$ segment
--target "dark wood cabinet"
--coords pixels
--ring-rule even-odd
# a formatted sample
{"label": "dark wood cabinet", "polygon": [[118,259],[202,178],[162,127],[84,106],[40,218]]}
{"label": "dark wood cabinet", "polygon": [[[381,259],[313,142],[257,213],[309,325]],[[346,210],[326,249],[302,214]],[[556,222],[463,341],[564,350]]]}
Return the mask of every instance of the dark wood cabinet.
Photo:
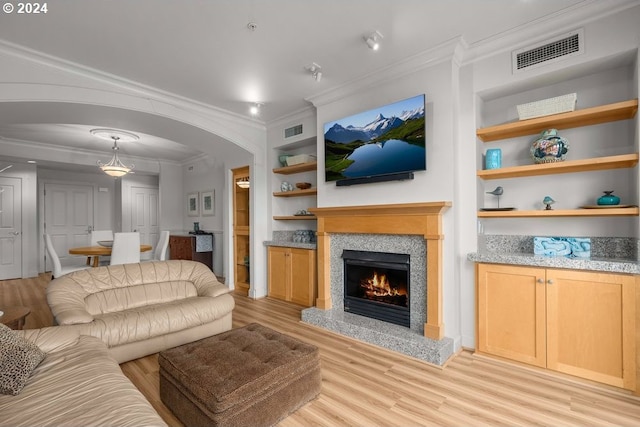
{"label": "dark wood cabinet", "polygon": [[[191,260],[200,262],[206,265],[212,270],[213,240],[213,234],[204,234],[202,235],[171,235],[169,241],[170,259],[181,260]],[[204,240],[209,239],[211,240],[211,245],[204,243],[205,249],[199,248],[196,241],[197,237]]]}

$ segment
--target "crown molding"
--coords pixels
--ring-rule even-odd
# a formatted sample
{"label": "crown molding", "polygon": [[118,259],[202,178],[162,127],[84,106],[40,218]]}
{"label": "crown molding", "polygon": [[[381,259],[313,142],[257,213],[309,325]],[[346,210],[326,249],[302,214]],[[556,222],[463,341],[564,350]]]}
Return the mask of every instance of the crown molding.
{"label": "crown molding", "polygon": [[494,36],[469,45],[462,36],[450,40],[432,49],[422,52],[399,63],[373,72],[344,84],[306,98],[304,99],[317,107],[328,104],[361,92],[383,82],[400,78],[410,74],[449,60],[458,66],[463,66],[508,50],[513,50],[579,27],[589,22],[600,19],[605,16],[615,14],[640,4],[640,0],[620,0],[612,3],[599,0],[585,0],[584,2],[568,7],[554,14],[511,29]]}
{"label": "crown molding", "polygon": [[310,102],[317,107],[331,103],[346,97],[351,96],[383,83],[398,79],[417,72],[451,60],[460,43],[465,43],[461,37],[456,38],[446,41],[435,47],[405,59],[392,65],[375,71],[341,85],[315,95],[305,98],[306,101]]}
{"label": "crown molding", "polygon": [[607,2],[600,0],[586,0],[581,3],[573,5],[555,13],[503,32],[486,39],[471,44],[465,52],[462,65],[466,65],[495,55],[502,52],[515,50],[547,40],[558,34],[566,33],[593,21],[601,19],[609,15],[615,14],[636,6],[640,5],[640,0],[618,0],[614,2]]}
{"label": "crown molding", "polygon": [[114,88],[111,92],[123,94],[129,96],[136,96],[149,102],[153,108],[153,103],[163,103],[175,108],[186,111],[217,122],[231,122],[243,126],[247,126],[261,130],[265,129],[264,123],[254,119],[250,119],[239,114],[208,104],[150,86],[109,73],[57,57],[0,39],[0,53],[19,58],[46,67],[55,69],[105,84]]}
{"label": "crown molding", "polygon": [[267,128],[270,129],[290,124],[290,123],[306,119],[307,118],[315,116],[315,108],[312,106],[308,106],[301,109],[292,112],[273,120],[268,123]]}

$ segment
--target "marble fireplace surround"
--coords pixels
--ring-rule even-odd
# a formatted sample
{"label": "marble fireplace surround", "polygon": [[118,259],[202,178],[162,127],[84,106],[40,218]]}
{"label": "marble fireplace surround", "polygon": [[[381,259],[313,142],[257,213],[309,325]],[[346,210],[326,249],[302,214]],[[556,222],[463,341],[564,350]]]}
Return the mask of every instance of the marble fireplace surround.
{"label": "marble fireplace surround", "polygon": [[[413,356],[441,366],[452,355],[453,347],[451,340],[444,337],[442,318],[442,214],[451,206],[451,202],[427,202],[406,204],[313,208],[309,210],[317,216],[318,286],[318,296],[315,307],[303,310],[302,321]],[[336,270],[342,271],[341,249],[349,247],[349,240],[352,244],[365,245],[372,242],[382,243],[381,251],[396,252],[395,247],[408,247],[407,252],[414,252],[413,258],[426,265],[412,266],[411,295],[415,286],[427,289],[418,289],[423,306],[417,308],[422,324],[415,325],[414,312],[414,302],[411,307],[412,313],[411,329],[368,318],[343,311],[343,302],[332,286],[332,273],[336,282]],[[413,270],[419,270],[419,280],[414,283]]]}

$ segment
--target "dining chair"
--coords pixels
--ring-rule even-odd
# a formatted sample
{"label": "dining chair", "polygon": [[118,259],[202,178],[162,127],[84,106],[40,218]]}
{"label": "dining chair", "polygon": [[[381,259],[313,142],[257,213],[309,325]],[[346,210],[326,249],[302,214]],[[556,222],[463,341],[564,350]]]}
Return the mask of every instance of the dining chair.
{"label": "dining chair", "polygon": [[[90,246],[97,246],[99,241],[113,241],[113,230],[93,230],[90,235]],[[100,265],[109,265],[109,261],[108,257],[101,257]],[[86,264],[91,266],[91,256],[88,256]]]}
{"label": "dining chair", "polygon": [[110,265],[136,263],[140,262],[140,232],[116,232],[114,236],[111,255]]}
{"label": "dining chair", "polygon": [[154,250],[153,256],[153,260],[158,260],[162,261],[166,260],[166,256],[169,240],[169,235],[170,235],[169,231],[161,231],[158,241]]}
{"label": "dining chair", "polygon": [[87,269],[92,267],[86,265],[84,266],[62,266],[61,262],[53,245],[49,234],[44,234],[45,246],[51,262],[52,272],[52,278],[57,278],[69,273],[76,271]]}

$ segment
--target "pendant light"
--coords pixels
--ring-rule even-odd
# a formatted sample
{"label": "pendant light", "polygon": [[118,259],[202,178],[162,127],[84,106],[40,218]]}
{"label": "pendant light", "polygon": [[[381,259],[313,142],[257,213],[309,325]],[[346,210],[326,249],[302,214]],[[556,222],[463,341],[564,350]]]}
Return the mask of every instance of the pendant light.
{"label": "pendant light", "polygon": [[134,167],[134,165],[128,166],[124,165],[118,156],[118,152],[119,148],[117,144],[118,142],[123,140],[131,142],[139,139],[137,135],[128,132],[106,129],[94,129],[89,132],[95,136],[102,139],[108,139],[113,140],[113,145],[112,149],[114,153],[112,158],[107,164],[100,161],[96,161],[101,170],[111,177],[121,177],[130,172]]}

